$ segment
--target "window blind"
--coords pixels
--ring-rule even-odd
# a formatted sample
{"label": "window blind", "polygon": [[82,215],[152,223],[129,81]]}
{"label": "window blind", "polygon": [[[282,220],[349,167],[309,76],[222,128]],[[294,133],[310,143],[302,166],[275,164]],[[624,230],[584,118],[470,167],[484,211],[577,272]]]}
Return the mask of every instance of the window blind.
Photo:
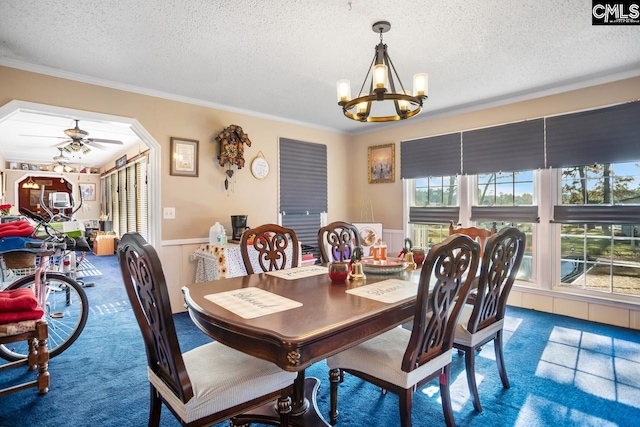
{"label": "window blind", "polygon": [[400,145],[401,173],[401,178],[406,179],[423,178],[431,176],[448,176],[460,174],[462,169],[461,164],[461,132],[456,133],[424,138],[408,141],[402,141]]}
{"label": "window blind", "polygon": [[553,207],[553,218],[550,222],[563,223],[594,224],[640,224],[640,205],[558,205]]}
{"label": "window blind", "polygon": [[116,228],[114,223],[114,230],[118,230],[118,235],[122,236],[126,233],[127,227],[127,199],[126,176],[126,169],[122,169],[118,171],[118,188],[119,216],[118,227]]}
{"label": "window blind", "polygon": [[640,100],[620,105],[594,110],[546,118],[546,140],[547,166],[556,168],[563,167],[634,161],[640,160]]}
{"label": "window blind", "polygon": [[286,215],[294,214],[321,213],[327,211],[327,150],[326,145],[304,142],[281,138],[280,143],[280,212]]}
{"label": "window blind", "polygon": [[136,232],[137,219],[136,196],[135,164],[132,164],[126,167],[126,180],[127,208],[126,215],[127,219],[126,228],[126,232]]}
{"label": "window blind", "polygon": [[489,207],[485,206],[472,206],[471,211],[471,220],[476,221],[491,220],[496,221],[519,222],[535,223],[539,222],[538,210],[538,206],[493,206]]}
{"label": "window blind", "polygon": [[451,220],[455,223],[459,223],[459,207],[410,207],[409,219],[409,223],[418,224],[449,224]]}
{"label": "window blind", "polygon": [[527,121],[462,132],[462,160],[463,166],[462,170],[464,174],[472,174],[533,170],[545,167],[544,156],[544,119],[537,119]]}
{"label": "window blind", "polygon": [[136,168],[136,209],[137,213],[136,218],[136,230],[144,239],[148,241],[148,198],[147,175],[147,157],[145,156],[135,164]]}
{"label": "window blind", "polygon": [[294,230],[299,240],[303,245],[313,247],[312,251],[315,256],[319,256],[317,245],[317,234],[321,224],[320,214],[327,211],[327,149],[325,145],[280,138],[280,212],[282,216],[282,225]]}

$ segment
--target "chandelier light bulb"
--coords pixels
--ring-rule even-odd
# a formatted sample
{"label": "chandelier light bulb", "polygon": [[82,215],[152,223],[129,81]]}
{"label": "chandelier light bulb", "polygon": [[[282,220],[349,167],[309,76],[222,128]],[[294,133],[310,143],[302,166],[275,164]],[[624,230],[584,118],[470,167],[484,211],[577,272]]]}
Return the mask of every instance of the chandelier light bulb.
{"label": "chandelier light bulb", "polygon": [[428,75],[425,73],[416,73],[413,77],[413,91],[414,89],[413,96],[428,96]]}
{"label": "chandelier light bulb", "polygon": [[337,81],[337,95],[339,103],[347,102],[351,100],[351,92],[350,81],[345,79]]}
{"label": "chandelier light bulb", "polygon": [[387,81],[388,67],[383,64],[377,64],[374,66],[373,77],[373,85],[374,89],[382,89],[386,90],[388,86]]}

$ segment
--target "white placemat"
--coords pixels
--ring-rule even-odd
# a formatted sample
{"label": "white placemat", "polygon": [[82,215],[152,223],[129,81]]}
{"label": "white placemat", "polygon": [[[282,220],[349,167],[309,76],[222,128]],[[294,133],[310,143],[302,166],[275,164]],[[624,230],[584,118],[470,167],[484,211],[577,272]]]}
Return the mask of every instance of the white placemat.
{"label": "white placemat", "polygon": [[206,295],[205,298],[237,315],[246,319],[250,319],[302,306],[302,303],[277,295],[256,287],[250,287],[241,289]]}
{"label": "white placemat", "polygon": [[268,272],[265,274],[273,275],[273,276],[288,280],[294,280],[307,277],[324,274],[328,274],[328,268],[323,266],[317,265],[311,266],[305,266],[286,269]]}
{"label": "white placemat", "polygon": [[347,293],[358,296],[371,299],[385,303],[393,303],[407,298],[414,297],[417,295],[418,284],[411,282],[398,279],[388,279],[373,284],[347,290],[346,291]]}

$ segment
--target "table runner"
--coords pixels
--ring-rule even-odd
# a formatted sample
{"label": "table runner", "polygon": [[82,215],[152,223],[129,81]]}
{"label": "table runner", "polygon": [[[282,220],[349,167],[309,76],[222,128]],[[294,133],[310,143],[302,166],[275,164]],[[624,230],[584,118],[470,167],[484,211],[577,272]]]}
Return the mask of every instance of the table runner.
{"label": "table runner", "polygon": [[371,299],[385,303],[394,303],[417,295],[418,284],[413,282],[396,279],[388,279],[373,284],[347,290],[345,292],[353,295]]}
{"label": "table runner", "polygon": [[265,273],[276,277],[288,280],[294,280],[307,277],[324,274],[328,274],[328,268],[323,266],[317,265],[310,266],[306,266],[280,270]]}
{"label": "table runner", "polygon": [[241,289],[206,295],[206,299],[228,310],[237,315],[246,319],[250,319],[302,306],[302,303],[277,295],[256,287],[249,287]]}

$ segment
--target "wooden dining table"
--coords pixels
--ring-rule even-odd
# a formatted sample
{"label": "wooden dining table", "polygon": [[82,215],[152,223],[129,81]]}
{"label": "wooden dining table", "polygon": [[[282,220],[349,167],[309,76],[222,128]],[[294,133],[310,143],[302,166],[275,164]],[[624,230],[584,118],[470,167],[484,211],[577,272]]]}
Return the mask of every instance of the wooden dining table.
{"label": "wooden dining table", "polygon": [[[367,274],[366,280],[348,281],[341,283],[332,283],[323,265],[285,270],[293,276],[285,278],[271,273],[265,273],[214,281],[190,284],[183,287],[185,302],[192,320],[202,331],[219,342],[245,353],[274,363],[284,370],[298,372],[293,391],[291,421],[293,425],[306,426],[325,426],[329,425],[319,413],[316,402],[316,394],[319,387],[319,379],[305,377],[305,369],[313,364],[339,352],[354,346],[410,320],[414,314],[415,304],[415,295],[392,303],[378,301],[349,293],[346,291],[394,278],[418,284],[420,270],[397,272],[393,274]],[[302,305],[297,307],[253,318],[245,318],[211,300],[240,290],[255,291],[254,287]],[[260,422],[278,417],[273,405],[269,405],[236,418],[238,424]],[[317,268],[316,274],[297,278],[296,273],[306,268]]]}

